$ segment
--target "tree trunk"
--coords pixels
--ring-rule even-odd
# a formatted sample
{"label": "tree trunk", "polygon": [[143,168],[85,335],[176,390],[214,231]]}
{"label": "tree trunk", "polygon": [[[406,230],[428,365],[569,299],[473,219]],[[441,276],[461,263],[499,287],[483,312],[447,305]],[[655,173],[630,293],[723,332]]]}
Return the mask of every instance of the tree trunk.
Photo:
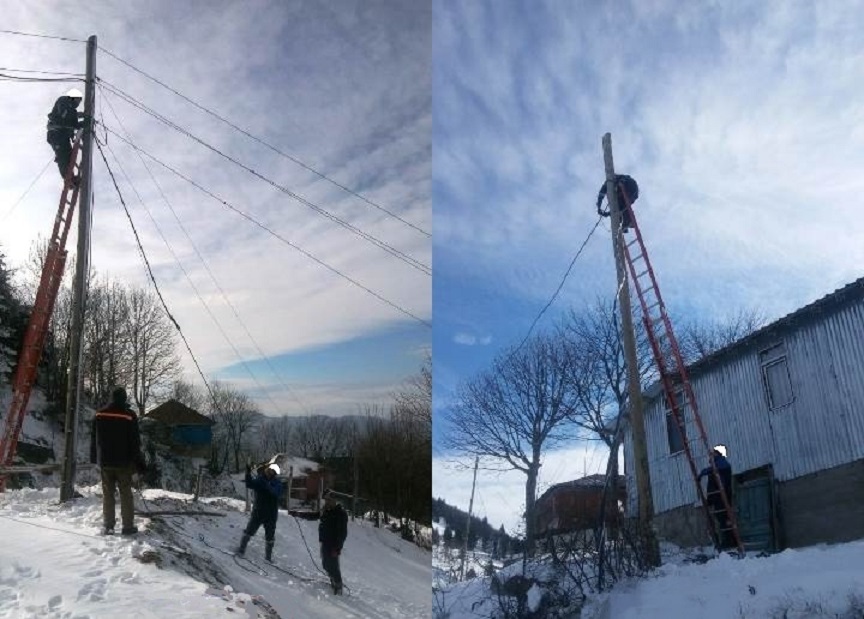
{"label": "tree trunk", "polygon": [[526,523],[525,554],[528,557],[533,557],[535,548],[534,538],[535,526],[534,518],[537,481],[539,470],[539,464],[532,463],[527,473],[526,492],[526,500],[525,519]]}

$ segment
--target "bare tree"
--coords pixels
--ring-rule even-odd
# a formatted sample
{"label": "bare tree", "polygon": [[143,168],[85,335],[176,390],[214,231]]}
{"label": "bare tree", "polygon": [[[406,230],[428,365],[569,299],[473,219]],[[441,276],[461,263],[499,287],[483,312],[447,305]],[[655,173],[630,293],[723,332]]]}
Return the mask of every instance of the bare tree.
{"label": "bare tree", "polygon": [[692,363],[713,353],[741,339],[754,332],[766,324],[767,320],[763,312],[757,309],[740,309],[726,321],[715,323],[696,322],[692,321],[684,325],[678,338],[682,356],[687,364]]}
{"label": "bare tree", "polygon": [[520,349],[496,358],[491,369],[464,383],[458,391],[455,404],[447,413],[448,431],[444,438],[445,445],[457,453],[495,461],[505,468],[518,470],[526,474],[526,551],[529,556],[534,552],[534,510],[538,478],[543,452],[574,437],[573,424],[569,423],[577,404],[572,357],[561,343],[551,336],[543,334],[532,338]]}
{"label": "bare tree", "polygon": [[200,412],[208,410],[208,397],[202,389],[192,383],[177,378],[174,382],[170,392],[166,399],[172,399],[177,401],[196,411]]}
{"label": "bare tree", "polygon": [[248,395],[228,385],[213,381],[211,387],[213,394],[213,402],[211,403],[210,416],[217,424],[214,439],[216,443],[214,451],[215,457],[221,456],[221,462],[216,470],[224,470],[227,465],[228,458],[233,455],[234,465],[234,471],[238,473],[241,469],[241,453],[245,446],[244,441],[257,426],[261,415]]}
{"label": "bare tree", "polygon": [[271,418],[266,419],[263,428],[263,437],[261,443],[261,447],[265,453],[292,453],[294,445],[296,423],[289,417],[284,416],[273,419]]}
{"label": "bare tree", "polygon": [[172,324],[153,294],[143,289],[131,289],[128,293],[129,321],[129,334],[132,392],[139,414],[143,416],[154,390],[168,389],[180,371],[180,362],[175,350],[175,336]]}
{"label": "bare tree", "polygon": [[295,430],[293,446],[300,456],[320,462],[329,457],[340,455],[344,455],[348,434],[344,425],[337,419],[318,414],[299,419]]}
{"label": "bare tree", "polygon": [[85,320],[85,335],[83,364],[88,393],[95,402],[102,402],[106,400],[113,385],[130,383],[132,366],[129,362],[131,355],[129,301],[125,288],[119,283],[106,281],[92,282],[89,288]]}
{"label": "bare tree", "polygon": [[395,406],[399,414],[413,417],[428,427],[431,434],[432,418],[432,361],[431,354],[427,354],[419,373],[410,377],[403,388],[394,394]]}

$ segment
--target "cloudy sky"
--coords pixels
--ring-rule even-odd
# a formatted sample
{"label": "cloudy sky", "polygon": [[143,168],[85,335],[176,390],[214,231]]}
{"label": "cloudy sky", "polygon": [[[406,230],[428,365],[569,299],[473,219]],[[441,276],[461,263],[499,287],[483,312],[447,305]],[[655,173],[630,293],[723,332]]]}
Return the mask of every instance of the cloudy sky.
{"label": "cloudy sky", "polygon": [[[390,392],[419,369],[431,343],[431,5],[393,0],[327,2],[88,2],[86,8],[73,3],[0,0],[4,29],[80,39],[96,34],[99,46],[394,215],[385,212],[226,125],[102,51],[96,69],[105,86],[118,89],[281,187],[274,187],[105,90],[97,91],[97,118],[108,130],[106,151],[164,295],[206,374],[231,381],[253,392],[263,413],[354,413],[362,403],[386,401]],[[46,115],[57,97],[74,84],[0,81],[5,130],[0,178],[0,247],[12,265],[22,264],[36,236],[49,234],[61,188],[55,164],[38,175],[53,157],[45,138]],[[140,286],[149,286],[129,225],[98,151],[94,157],[95,200],[92,264],[98,274]],[[20,70],[84,73],[85,44],[0,33],[0,62],[5,74],[49,77]],[[120,135],[282,236],[277,239],[148,158],[127,146]],[[367,239],[311,209],[310,204],[353,226]],[[188,378],[200,383],[190,359],[183,353]],[[346,280],[353,279],[412,317]]]}
{"label": "cloudy sky", "polygon": [[[434,331],[436,443],[442,432],[441,416],[456,385],[490,363],[496,353],[519,342],[558,285],[570,261],[596,221],[595,198],[604,176],[601,136],[610,131],[617,171],[635,176],[642,190],[635,209],[667,305],[675,316],[721,321],[743,307],[775,319],[864,275],[864,219],[860,215],[864,183],[864,4],[855,0],[830,3],[762,1],[681,3],[671,0],[507,3],[436,0],[433,24],[433,195],[435,226]],[[549,326],[566,308],[585,309],[598,295],[613,296],[615,277],[608,222],[604,222],[589,242],[558,299],[538,325]],[[448,455],[438,448],[435,457],[435,494],[467,509],[471,476],[442,473]],[[516,474],[500,492],[510,503],[485,497],[489,521],[514,524],[522,505],[524,477]],[[549,456],[540,475],[545,484],[582,476],[585,452],[574,444],[572,453]]]}

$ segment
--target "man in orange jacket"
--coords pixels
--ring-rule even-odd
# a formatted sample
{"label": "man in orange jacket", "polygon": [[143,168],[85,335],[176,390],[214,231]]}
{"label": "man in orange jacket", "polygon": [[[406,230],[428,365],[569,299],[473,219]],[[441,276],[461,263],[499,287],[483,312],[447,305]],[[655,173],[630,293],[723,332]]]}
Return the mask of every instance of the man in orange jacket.
{"label": "man in orange jacket", "polygon": [[132,494],[132,477],[135,472],[144,472],[146,465],[141,449],[140,435],[137,416],[130,408],[125,388],[117,386],[112,391],[110,404],[99,410],[94,417],[91,436],[91,462],[98,463],[101,473],[103,496],[103,522],[105,534],[113,534],[116,520],[115,492],[119,487],[122,527],[122,535],[135,535],[138,529],[134,526],[134,504]]}

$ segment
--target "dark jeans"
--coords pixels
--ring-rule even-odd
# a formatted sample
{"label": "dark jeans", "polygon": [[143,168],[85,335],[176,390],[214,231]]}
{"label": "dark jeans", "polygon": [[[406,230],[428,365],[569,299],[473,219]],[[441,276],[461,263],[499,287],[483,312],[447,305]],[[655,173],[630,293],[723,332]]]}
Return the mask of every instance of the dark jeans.
{"label": "dark jeans", "polygon": [[322,544],[321,547],[321,558],[322,566],[334,583],[340,585],[342,584],[342,579],[338,553],[334,556],[333,549],[329,548]]}
{"label": "dark jeans", "polygon": [[133,467],[112,467],[102,466],[101,475],[103,495],[103,524],[106,529],[114,529],[116,521],[115,489],[119,488],[122,526],[127,530],[134,526],[134,505],[132,493],[132,476],[134,471]]}
{"label": "dark jeans", "polygon": [[65,179],[71,158],[73,134],[62,132],[49,132],[47,138],[48,142],[54,151],[55,155],[55,162],[57,163],[61,176]]}
{"label": "dark jeans", "polygon": [[254,536],[260,526],[264,525],[265,535],[265,540],[271,543],[274,541],[276,523],[276,519],[272,518],[265,518],[264,515],[259,512],[253,510],[250,519],[244,532],[244,534],[250,537]]}

